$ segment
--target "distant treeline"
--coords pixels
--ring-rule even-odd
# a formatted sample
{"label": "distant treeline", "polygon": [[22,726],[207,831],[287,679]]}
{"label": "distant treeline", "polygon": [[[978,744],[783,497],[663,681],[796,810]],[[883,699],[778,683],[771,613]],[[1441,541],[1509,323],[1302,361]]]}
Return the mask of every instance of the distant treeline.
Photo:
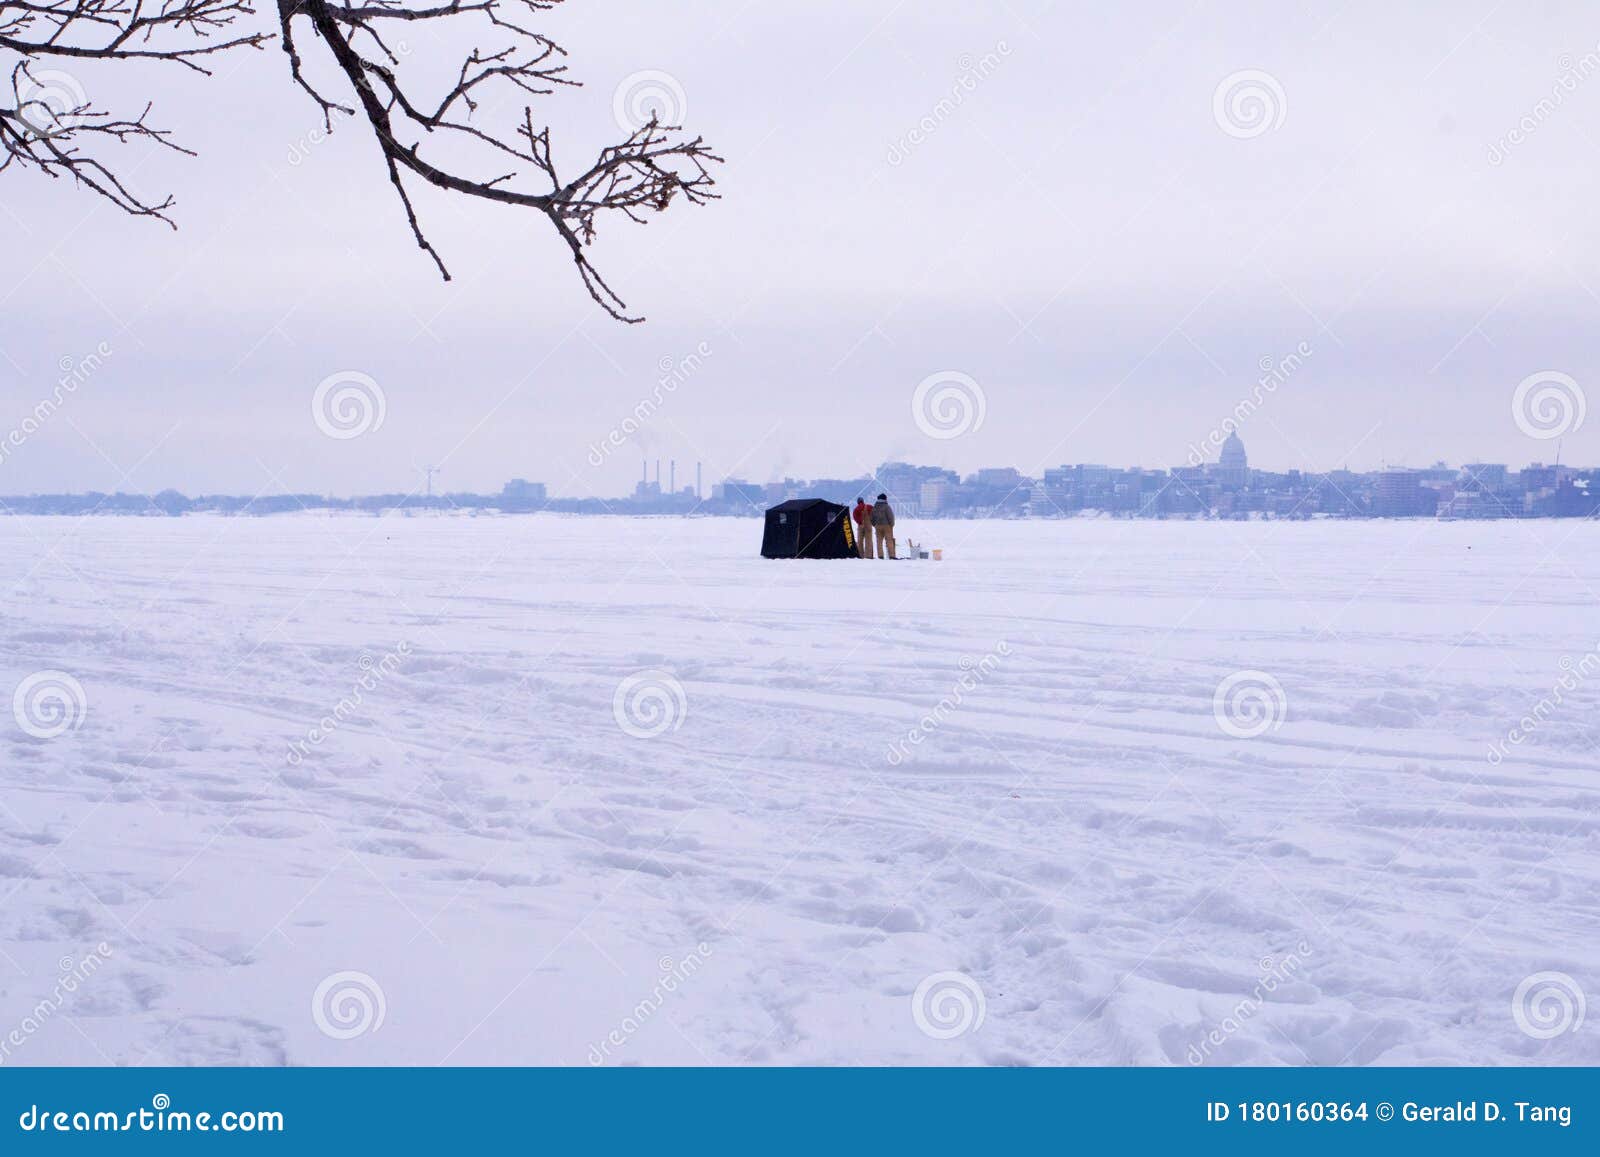
{"label": "distant treeline", "polygon": [[[119,493],[45,494],[0,497],[0,515],[58,515],[177,516],[194,513],[259,516],[307,511],[348,511],[372,513],[395,510],[415,511],[490,511],[504,513],[528,513],[538,511],[586,514],[673,513],[659,500],[647,503],[626,499],[555,499],[528,501],[497,495],[458,493],[430,496],[398,493],[342,498],[311,494],[249,496],[231,495],[202,495],[192,498],[174,490],[165,490],[153,495]],[[695,505],[688,501],[682,503],[685,512]]]}

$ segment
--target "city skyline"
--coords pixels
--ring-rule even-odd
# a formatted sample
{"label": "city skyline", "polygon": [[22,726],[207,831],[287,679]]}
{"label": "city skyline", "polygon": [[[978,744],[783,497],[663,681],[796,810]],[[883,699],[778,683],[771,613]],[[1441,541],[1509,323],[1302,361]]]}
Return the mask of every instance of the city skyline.
{"label": "city skyline", "polygon": [[701,462],[679,487],[676,459],[661,460],[645,461],[631,495],[577,498],[552,494],[544,482],[512,477],[494,494],[461,491],[433,493],[433,470],[426,471],[427,491],[383,492],[343,497],[310,493],[186,495],[172,488],[151,495],[95,492],[0,497],[0,514],[263,514],[338,509],[377,513],[389,510],[495,510],[505,513],[756,515],[768,506],[798,498],[822,497],[841,504],[885,492],[902,514],[912,517],[1061,517],[1090,513],[1149,518],[1330,517],[1411,517],[1492,518],[1600,516],[1600,467],[1534,462],[1515,469],[1505,463],[1478,462],[1360,471],[1277,471],[1253,466],[1237,430],[1228,433],[1213,461],[1163,468],[1086,463],[1062,464],[1031,476],[1012,466],[985,466],[965,476],[940,466],[890,460],[857,475],[794,477],[758,482],[729,475],[705,487]]}

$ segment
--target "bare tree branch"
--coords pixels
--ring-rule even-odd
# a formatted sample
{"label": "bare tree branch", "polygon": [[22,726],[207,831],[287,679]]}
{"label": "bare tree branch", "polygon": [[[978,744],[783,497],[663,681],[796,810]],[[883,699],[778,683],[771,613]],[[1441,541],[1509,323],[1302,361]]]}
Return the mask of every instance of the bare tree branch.
{"label": "bare tree branch", "polygon": [[[504,15],[508,7],[534,16],[559,0],[457,0],[427,6],[384,0],[356,5],[329,0],[279,0],[280,36],[295,79],[318,104],[330,129],[332,111],[351,111],[307,81],[296,35],[308,25],[322,43],[372,132],[414,238],[448,281],[450,272],[422,229],[406,185],[410,178],[458,195],[527,208],[545,215],[566,244],[586,291],[610,316],[629,323],[639,321],[591,263],[586,252],[602,216],[612,212],[641,223],[679,198],[700,205],[716,197],[709,167],[721,161],[698,136],[687,140],[652,117],[569,179],[559,175],[551,150],[549,126],[538,127],[526,97],[547,95],[558,85],[570,85],[561,46]],[[460,63],[452,86],[428,100],[400,77],[399,62],[380,34],[389,22],[472,21],[500,39],[488,48],[474,46]],[[472,175],[440,157],[451,141],[474,146],[488,157],[510,157],[547,188],[529,189],[516,172]],[[477,125],[472,118],[501,93],[523,97],[520,120],[509,132]]]}
{"label": "bare tree branch", "polygon": [[[623,126],[624,140],[603,149],[587,167],[558,171],[549,128],[534,116],[531,101],[569,84],[564,49],[529,25],[561,0],[278,0],[278,34],[293,82],[315,101],[331,133],[336,113],[366,121],[414,239],[448,281],[449,270],[423,229],[412,197],[416,181],[448,193],[532,210],[546,217],[567,246],[586,292],[608,315],[627,322],[639,322],[586,255],[602,219],[616,215],[642,224],[680,198],[695,206],[716,198],[711,168],[722,160],[698,137],[689,138],[651,114]],[[237,48],[261,48],[272,36],[234,28],[256,14],[251,0],[0,0],[0,68],[9,68],[9,92],[0,86],[0,173],[13,166],[71,179],[129,213],[167,221],[172,198],[144,199],[129,189],[97,147],[140,139],[187,153],[147,120],[150,108],[129,119],[95,106],[72,69],[81,63],[127,60],[161,60],[210,76],[210,57]],[[402,70],[411,50],[391,32],[423,24],[451,34],[430,39],[468,44],[448,79],[429,90]]]}
{"label": "bare tree branch", "polygon": [[97,153],[95,145],[144,139],[187,154],[166,133],[147,124],[150,105],[130,120],[94,106],[76,75],[59,67],[62,62],[84,61],[151,60],[170,62],[209,76],[208,57],[239,47],[261,47],[269,37],[261,32],[227,36],[237,18],[254,16],[249,0],[0,0],[0,54],[8,52],[19,58],[9,66],[9,93],[0,88],[0,173],[11,168],[34,169],[52,178],[69,178],[132,215],[152,217],[174,224],[166,212],[174,202],[170,196],[151,202],[134,193]]}

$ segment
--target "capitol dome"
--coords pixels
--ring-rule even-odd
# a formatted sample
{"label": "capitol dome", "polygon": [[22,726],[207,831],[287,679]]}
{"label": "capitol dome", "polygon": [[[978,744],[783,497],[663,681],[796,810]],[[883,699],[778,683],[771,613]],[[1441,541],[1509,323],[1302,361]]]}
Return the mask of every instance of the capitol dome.
{"label": "capitol dome", "polygon": [[1224,467],[1242,469],[1247,467],[1247,456],[1243,442],[1236,431],[1230,433],[1221,448],[1220,453],[1219,464]]}

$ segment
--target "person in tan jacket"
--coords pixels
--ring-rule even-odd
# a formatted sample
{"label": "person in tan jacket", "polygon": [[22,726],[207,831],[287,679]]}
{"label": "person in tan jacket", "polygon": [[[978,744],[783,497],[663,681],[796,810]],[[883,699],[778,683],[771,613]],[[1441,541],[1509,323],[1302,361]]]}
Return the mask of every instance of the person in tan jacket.
{"label": "person in tan jacket", "polygon": [[887,545],[887,558],[897,559],[894,532],[895,518],[893,510],[888,501],[886,494],[880,493],[871,511],[870,521],[877,543],[877,556],[880,560],[885,557],[884,550]]}

